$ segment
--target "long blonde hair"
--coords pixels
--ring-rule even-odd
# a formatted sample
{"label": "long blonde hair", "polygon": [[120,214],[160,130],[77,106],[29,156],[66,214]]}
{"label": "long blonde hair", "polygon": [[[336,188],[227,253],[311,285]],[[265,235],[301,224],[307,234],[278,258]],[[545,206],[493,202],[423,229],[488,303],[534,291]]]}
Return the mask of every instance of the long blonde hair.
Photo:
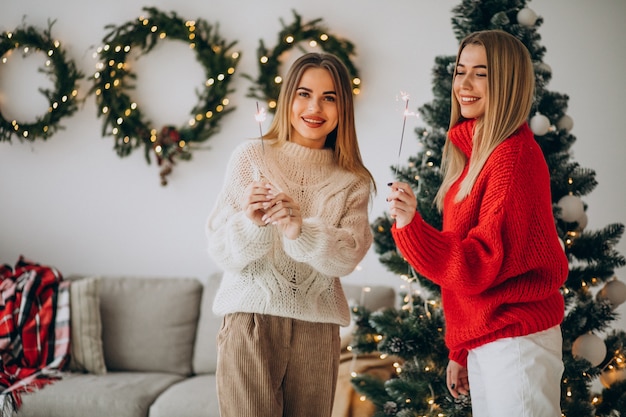
{"label": "long blonde hair", "polygon": [[[456,64],[453,77],[456,77],[460,55],[466,45],[479,45],[485,47],[487,62],[487,102],[484,115],[476,120],[472,149],[467,176],[461,182],[455,201],[461,201],[470,193],[484,165],[494,149],[517,130],[528,118],[533,102],[535,82],[533,67],[528,49],[515,36],[500,30],[487,30],[469,34],[460,44],[456,59]],[[462,151],[450,141],[449,135],[443,148],[442,167],[444,174],[442,183],[435,198],[437,209],[442,210],[444,197],[452,185],[461,175],[467,159]],[[459,103],[453,90],[451,96],[452,100],[450,124],[450,129],[463,120]]]}
{"label": "long blonde hair", "polygon": [[300,81],[305,71],[311,68],[322,68],[328,71],[333,81],[337,95],[338,123],[336,128],[330,133],[326,139],[325,147],[333,150],[335,160],[339,166],[371,182],[372,190],[376,189],[374,178],[370,172],[363,164],[358,144],[355,124],[353,95],[349,73],[344,63],[334,55],[326,53],[307,53],[298,58],[291,66],[286,76],[278,98],[276,113],[264,138],[275,139],[278,145],[290,140],[292,128],[290,121],[293,101]]}

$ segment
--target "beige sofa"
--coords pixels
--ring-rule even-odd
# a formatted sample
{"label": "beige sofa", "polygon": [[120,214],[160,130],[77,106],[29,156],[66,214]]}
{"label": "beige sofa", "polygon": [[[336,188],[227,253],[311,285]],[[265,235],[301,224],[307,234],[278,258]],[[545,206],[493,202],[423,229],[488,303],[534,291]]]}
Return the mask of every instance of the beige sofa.
{"label": "beige sofa", "polygon": [[[72,359],[67,373],[59,380],[39,391],[23,396],[23,403],[15,417],[219,417],[216,391],[215,372],[217,355],[215,339],[222,320],[211,312],[211,306],[220,278],[218,274],[203,282],[194,278],[118,277],[92,277],[72,280],[70,297],[72,334]],[[343,285],[351,305],[364,300],[370,309],[395,303],[394,289],[390,287],[374,287],[364,299],[362,287],[357,285]]]}

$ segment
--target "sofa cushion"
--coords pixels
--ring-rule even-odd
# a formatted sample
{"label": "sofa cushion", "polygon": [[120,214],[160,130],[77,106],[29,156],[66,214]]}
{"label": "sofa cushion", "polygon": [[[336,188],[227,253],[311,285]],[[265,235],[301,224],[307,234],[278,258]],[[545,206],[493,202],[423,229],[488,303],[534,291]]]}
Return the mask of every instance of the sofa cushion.
{"label": "sofa cushion", "polygon": [[119,371],[137,371],[168,372],[184,375],[190,375],[192,371],[192,357],[202,293],[202,284],[197,279],[187,278],[109,277],[100,279],[99,287],[103,346],[105,361],[108,370]]}
{"label": "sofa cushion", "polygon": [[98,279],[94,277],[71,281],[70,293],[71,352],[69,370],[77,372],[87,372],[95,374],[102,374],[106,372],[106,367],[104,359],[102,340],[102,328],[98,290]]}
{"label": "sofa cushion", "polygon": [[197,330],[196,341],[193,360],[193,371],[197,374],[215,373],[217,360],[217,350],[216,337],[222,322],[222,317],[215,315],[212,311],[212,306],[214,298],[221,281],[222,273],[217,273],[210,276],[204,285],[200,316]]}
{"label": "sofa cushion", "polygon": [[[150,406],[160,394],[170,386],[182,380],[183,376],[177,375],[152,372],[146,373],[125,373],[109,372],[103,375],[83,374],[76,373],[64,375],[62,379],[32,394],[22,395],[23,403],[17,415],[22,417],[146,417]],[[184,414],[172,414],[181,416]]]}
{"label": "sofa cushion", "polygon": [[160,395],[151,407],[149,413],[150,417],[171,417],[175,416],[196,417],[219,417],[219,409],[216,390],[216,382],[215,375],[206,374],[189,378],[173,385]]}
{"label": "sofa cushion", "polygon": [[[362,285],[342,283],[343,290],[349,305],[351,309],[356,306],[363,306],[369,310],[374,311],[394,307],[396,302],[396,293],[394,288],[390,286],[378,285]],[[351,336],[355,327],[354,317],[351,317],[350,325],[340,328],[340,337],[345,341]]]}
{"label": "sofa cushion", "polygon": [[376,285],[367,285],[345,284],[344,282],[343,287],[344,293],[350,306],[363,306],[371,311],[375,311],[381,309],[394,307],[396,302],[396,293],[394,288],[390,286]]}

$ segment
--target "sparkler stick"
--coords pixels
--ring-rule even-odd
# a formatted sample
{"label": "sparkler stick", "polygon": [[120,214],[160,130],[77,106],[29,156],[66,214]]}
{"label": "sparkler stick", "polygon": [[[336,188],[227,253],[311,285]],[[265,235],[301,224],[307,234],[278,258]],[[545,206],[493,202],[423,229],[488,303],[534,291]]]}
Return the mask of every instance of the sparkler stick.
{"label": "sparkler stick", "polygon": [[257,100],[256,104],[257,112],[256,110],[255,118],[258,123],[259,127],[260,137],[261,140],[263,153],[264,153],[264,143],[262,129],[262,122],[264,122],[266,118],[266,113],[265,108],[261,107],[259,107],[259,104]]}
{"label": "sparkler stick", "polygon": [[403,119],[402,128],[399,147],[398,152],[398,160],[396,168],[396,172],[400,171],[399,170],[400,160],[402,149],[403,144],[403,140],[405,129],[406,121],[408,113],[409,96],[407,93],[401,92],[401,99],[406,102],[405,103],[405,108],[403,114]]}

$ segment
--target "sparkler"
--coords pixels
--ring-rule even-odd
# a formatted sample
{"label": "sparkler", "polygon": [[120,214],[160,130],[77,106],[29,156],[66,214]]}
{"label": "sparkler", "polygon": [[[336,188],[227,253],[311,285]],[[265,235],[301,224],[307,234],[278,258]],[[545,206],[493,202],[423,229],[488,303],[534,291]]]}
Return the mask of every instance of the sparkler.
{"label": "sparkler", "polygon": [[259,127],[260,139],[261,139],[263,154],[264,152],[264,143],[262,129],[262,123],[265,121],[266,117],[266,111],[264,107],[260,107],[258,102],[257,100],[256,105],[257,110],[255,115],[255,119],[258,123]]}
{"label": "sparkler", "polygon": [[404,133],[405,131],[406,120],[409,113],[408,109],[409,101],[409,95],[404,92],[400,92],[401,98],[405,103],[405,106],[403,114],[403,119],[402,128],[399,147],[398,152],[398,161],[396,167],[396,172],[400,171],[399,170],[400,160],[402,150]]}
{"label": "sparkler", "polygon": [[[264,142],[262,130],[262,124],[266,118],[266,112],[264,107],[260,107],[258,101],[256,103],[256,107],[255,120],[258,122],[260,138],[262,146],[262,152],[264,156],[265,151],[264,146]],[[254,167],[253,177],[255,181],[261,181],[262,178],[258,167]]]}

